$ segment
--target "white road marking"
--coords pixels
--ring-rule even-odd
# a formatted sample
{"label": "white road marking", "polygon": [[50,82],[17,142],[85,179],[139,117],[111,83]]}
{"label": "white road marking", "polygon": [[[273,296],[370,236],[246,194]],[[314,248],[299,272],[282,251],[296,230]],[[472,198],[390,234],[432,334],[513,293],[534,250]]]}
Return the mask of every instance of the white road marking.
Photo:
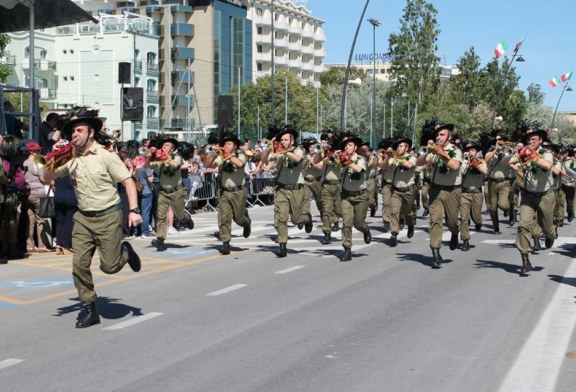
{"label": "white road marking", "polygon": [[216,296],[228,293],[233,291],[238,290],[247,286],[247,284],[237,284],[230,286],[223,289],[219,290],[206,294],[206,296]]}
{"label": "white road marking", "polygon": [[164,313],[157,313],[151,312],[153,313],[149,313],[142,316],[138,316],[131,319],[103,328],[103,330],[117,330],[129,327],[162,315]]}
{"label": "white road marking", "polygon": [[[560,282],[553,297],[540,318],[537,325],[524,345],[512,367],[509,371],[500,389],[501,392],[515,391],[534,391],[541,392],[554,391],[555,387],[562,365],[576,322],[576,309],[574,305],[574,298],[576,294],[576,287],[568,283]],[[564,276],[571,277],[576,275],[576,263],[574,258]]]}
{"label": "white road marking", "polygon": [[304,268],[304,266],[294,266],[289,268],[288,268],[278,271],[275,272],[275,274],[284,274],[292,272]]}
{"label": "white road marking", "polygon": [[24,362],[24,359],[6,359],[8,360],[0,361],[0,369],[2,369]]}

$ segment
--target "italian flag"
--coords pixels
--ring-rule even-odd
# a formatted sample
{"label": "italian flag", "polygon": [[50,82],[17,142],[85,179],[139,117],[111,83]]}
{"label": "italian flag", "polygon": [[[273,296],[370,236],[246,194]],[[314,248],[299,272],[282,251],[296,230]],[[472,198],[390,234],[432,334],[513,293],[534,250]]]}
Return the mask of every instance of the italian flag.
{"label": "italian flag", "polygon": [[571,77],[573,72],[571,71],[572,72],[568,72],[561,75],[561,81],[564,82],[568,81]]}
{"label": "italian flag", "polygon": [[553,78],[549,81],[549,83],[552,87],[556,87],[558,84],[558,79],[555,77]]}
{"label": "italian flag", "polygon": [[507,51],[508,47],[508,46],[504,40],[501,40],[498,44],[495,50],[495,54],[496,58],[498,58],[502,56]]}

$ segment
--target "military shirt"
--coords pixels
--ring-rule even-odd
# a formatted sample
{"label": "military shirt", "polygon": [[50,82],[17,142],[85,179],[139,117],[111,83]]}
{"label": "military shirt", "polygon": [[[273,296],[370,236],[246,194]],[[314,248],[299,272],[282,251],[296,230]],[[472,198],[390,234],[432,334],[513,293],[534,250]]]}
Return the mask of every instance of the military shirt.
{"label": "military shirt", "polygon": [[343,173],[342,178],[343,183],[342,184],[343,189],[351,192],[365,190],[366,188],[366,175],[367,161],[364,157],[354,153],[351,158],[351,162],[361,167],[362,171],[360,172],[356,172],[349,166],[342,169]]}
{"label": "military shirt", "polygon": [[174,188],[182,186],[182,180],[180,167],[182,166],[183,162],[182,158],[177,155],[172,158],[178,164],[178,168],[174,168],[167,163],[156,161],[150,163],[151,166],[157,166],[159,173],[159,181],[160,187],[169,187]]}
{"label": "military shirt", "polygon": [[514,176],[512,168],[507,164],[502,164],[502,159],[505,155],[501,152],[494,154],[493,158],[488,163],[488,177],[496,180],[500,180],[508,178],[513,178]]}
{"label": "military shirt", "polygon": [[318,169],[309,161],[307,156],[304,156],[305,164],[304,162],[303,169],[303,174],[306,180],[309,181],[313,181],[318,180],[320,179],[322,175],[322,170]]}
{"label": "military shirt", "polygon": [[[470,166],[468,162],[464,162],[461,167],[462,177],[462,185],[463,189],[473,190],[472,189],[481,191],[483,186],[484,178],[484,174],[474,167]],[[480,165],[486,167],[486,165],[483,161]]]}
{"label": "military shirt", "polygon": [[287,185],[304,184],[303,168],[305,160],[304,157],[304,150],[297,146],[292,152],[302,158],[298,163],[291,160],[284,154],[278,154],[276,157],[276,166],[277,174],[276,181],[281,184]]}
{"label": "military shirt", "polygon": [[340,165],[336,163],[336,159],[332,158],[325,159],[323,164],[324,166],[323,177],[322,181],[340,181],[342,176],[342,169]]}
{"label": "military shirt", "polygon": [[94,141],[89,149],[84,153],[78,153],[77,156],[69,161],[64,165],[56,169],[56,177],[61,178],[69,175],[73,184],[76,196],[78,200],[78,206],[81,211],[101,211],[112,207],[120,203],[120,199],[117,189],[117,183],[121,182],[131,177],[130,173],[117,154],[107,150],[101,145]]}
{"label": "military shirt", "polygon": [[[538,193],[549,191],[553,186],[554,182],[552,171],[543,169],[537,166],[535,162],[524,164],[520,164],[522,168],[523,174],[524,172],[523,187],[526,191]],[[554,158],[552,153],[540,148],[537,152],[542,156],[540,157],[553,163]],[[515,156],[510,159],[510,163],[519,163],[520,161],[519,156]]]}
{"label": "military shirt", "polygon": [[406,168],[402,165],[395,159],[389,159],[389,167],[393,168],[393,173],[392,186],[400,188],[404,188],[414,185],[415,181],[416,161],[416,157],[409,154],[407,154],[402,157],[406,160],[414,164],[414,166],[410,168]]}
{"label": "military shirt", "polygon": [[[461,169],[455,170],[448,169],[448,168],[444,162],[437,154],[430,154],[426,157],[426,161],[431,165],[431,183],[434,184],[444,186],[456,186],[461,184]],[[449,142],[443,149],[450,155],[451,159],[462,162],[462,152],[459,148]]]}
{"label": "military shirt", "polygon": [[[245,177],[244,166],[237,167],[232,163],[230,159],[225,159],[221,156],[218,156],[214,161],[213,165],[218,166],[220,178],[221,183],[224,188],[231,188],[244,185],[245,183]],[[240,160],[245,164],[246,160],[245,154],[236,150],[235,152],[236,157]]]}

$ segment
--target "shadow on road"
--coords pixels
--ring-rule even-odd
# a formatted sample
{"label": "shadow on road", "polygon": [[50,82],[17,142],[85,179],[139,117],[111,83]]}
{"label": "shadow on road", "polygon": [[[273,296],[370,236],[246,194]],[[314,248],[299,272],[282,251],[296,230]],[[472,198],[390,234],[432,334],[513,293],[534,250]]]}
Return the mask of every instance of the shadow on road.
{"label": "shadow on road", "polygon": [[[121,300],[119,299],[107,297],[98,297],[96,301],[98,312],[100,316],[106,319],[120,319],[130,314],[133,316],[139,316],[143,315],[141,308],[137,308],[117,302]],[[69,313],[78,312],[84,309],[78,297],[74,298],[69,298],[70,301],[75,301],[74,304],[64,307],[58,308],[56,313],[52,316],[61,316]],[[80,313],[77,318],[80,319]]]}

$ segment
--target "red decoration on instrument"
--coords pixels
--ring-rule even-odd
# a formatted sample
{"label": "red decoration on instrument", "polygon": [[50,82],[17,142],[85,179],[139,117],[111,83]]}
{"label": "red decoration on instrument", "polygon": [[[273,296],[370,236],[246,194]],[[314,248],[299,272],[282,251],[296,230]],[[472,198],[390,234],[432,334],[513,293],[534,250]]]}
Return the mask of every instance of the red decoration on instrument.
{"label": "red decoration on instrument", "polygon": [[74,143],[68,143],[59,149],[49,153],[45,156],[46,164],[46,168],[51,171],[55,170],[57,168],[62,166],[75,157],[77,152]]}

